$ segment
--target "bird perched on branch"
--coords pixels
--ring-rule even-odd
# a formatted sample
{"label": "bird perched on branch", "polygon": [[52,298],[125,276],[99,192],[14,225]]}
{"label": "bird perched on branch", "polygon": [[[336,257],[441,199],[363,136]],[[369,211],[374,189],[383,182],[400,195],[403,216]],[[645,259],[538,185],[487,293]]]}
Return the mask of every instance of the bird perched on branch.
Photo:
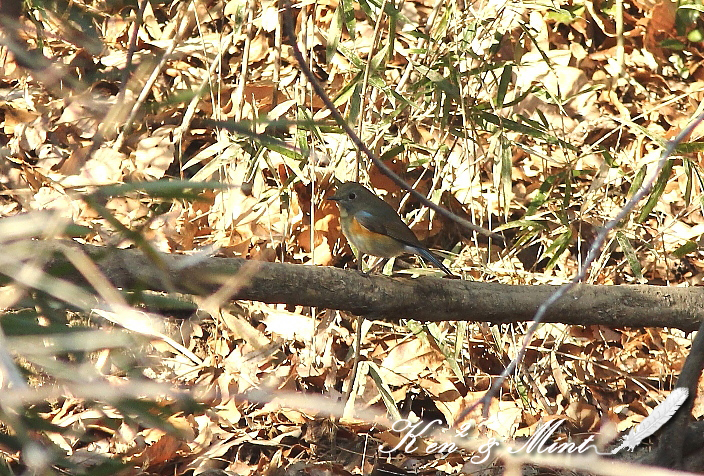
{"label": "bird perched on branch", "polygon": [[362,253],[385,258],[392,258],[404,253],[410,253],[418,255],[434,264],[449,276],[455,276],[441,261],[422,245],[411,229],[406,225],[392,207],[370,190],[356,182],[346,182],[339,185],[334,195],[328,199],[336,201],[340,211],[340,217],[342,232],[351,243]]}

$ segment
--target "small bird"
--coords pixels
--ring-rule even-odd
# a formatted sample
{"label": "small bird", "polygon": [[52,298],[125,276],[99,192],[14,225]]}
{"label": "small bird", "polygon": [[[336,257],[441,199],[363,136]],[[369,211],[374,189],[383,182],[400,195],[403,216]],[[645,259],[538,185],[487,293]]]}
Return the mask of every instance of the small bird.
{"label": "small bird", "polygon": [[342,232],[351,243],[362,253],[390,259],[403,253],[411,253],[420,256],[433,263],[448,275],[455,276],[441,261],[422,245],[411,229],[406,225],[392,207],[370,190],[356,182],[346,182],[339,185],[334,195],[328,199],[336,201],[340,211],[340,217]]}

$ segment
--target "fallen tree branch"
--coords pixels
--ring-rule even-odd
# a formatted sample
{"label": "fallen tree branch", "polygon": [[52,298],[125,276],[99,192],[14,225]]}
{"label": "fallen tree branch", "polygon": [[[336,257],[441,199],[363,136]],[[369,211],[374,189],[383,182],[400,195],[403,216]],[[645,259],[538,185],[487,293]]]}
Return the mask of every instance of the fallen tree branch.
{"label": "fallen tree branch", "polygon": [[[64,269],[69,265],[60,249],[66,246],[77,246],[94,258],[99,268],[115,286],[125,289],[144,289],[202,295],[209,295],[228,285],[232,288],[229,298],[343,310],[372,319],[395,321],[406,318],[424,321],[469,320],[495,323],[508,323],[531,320],[536,310],[557,287],[549,285],[522,286],[424,277],[420,278],[375,276],[338,268],[252,261],[239,258],[195,257],[158,253],[159,264],[150,261],[142,251],[106,248],[62,242],[48,242],[57,252],[49,266],[54,269]],[[544,322],[557,322],[574,325],[600,325],[624,327],[670,327],[690,331],[697,329],[704,318],[704,294],[700,289],[635,285],[601,286],[580,284],[548,310]],[[62,274],[65,279],[80,280],[80,274],[73,272]]]}

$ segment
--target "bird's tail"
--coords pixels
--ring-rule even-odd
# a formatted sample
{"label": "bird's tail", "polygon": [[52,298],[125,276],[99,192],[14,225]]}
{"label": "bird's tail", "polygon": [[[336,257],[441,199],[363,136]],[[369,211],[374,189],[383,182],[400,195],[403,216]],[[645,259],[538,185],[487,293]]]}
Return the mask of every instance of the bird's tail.
{"label": "bird's tail", "polygon": [[448,275],[451,276],[455,276],[438,258],[427,249],[418,247],[414,247],[414,252],[432,263]]}

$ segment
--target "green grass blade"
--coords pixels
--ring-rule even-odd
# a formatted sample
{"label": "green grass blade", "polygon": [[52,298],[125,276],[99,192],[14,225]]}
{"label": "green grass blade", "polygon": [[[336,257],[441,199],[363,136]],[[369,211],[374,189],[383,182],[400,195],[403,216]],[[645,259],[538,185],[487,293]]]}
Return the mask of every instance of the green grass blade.
{"label": "green grass blade", "polygon": [[499,85],[496,98],[496,104],[497,108],[504,108],[504,102],[507,91],[512,78],[512,64],[506,64],[503,69],[500,79]]}
{"label": "green grass blade", "polygon": [[642,223],[648,216],[654,208],[664,191],[673,168],[674,160],[672,159],[668,159],[658,177],[651,193],[645,205],[641,211],[637,219],[636,218],[637,223]]}
{"label": "green grass blade", "polygon": [[636,252],[628,239],[623,232],[619,231],[616,234],[616,239],[620,246],[628,262],[632,272],[635,278],[639,280],[643,278],[641,265],[637,257]]}
{"label": "green grass blade", "polygon": [[390,387],[384,382],[379,373],[377,365],[372,362],[366,362],[368,365],[367,369],[368,373],[375,383],[383,402],[392,418],[392,421],[398,421],[402,419],[401,413],[400,412],[394,401]]}
{"label": "green grass blade", "polygon": [[326,58],[327,63],[331,62],[337,50],[341,38],[343,22],[343,3],[340,2],[334,12],[331,20],[330,27],[327,35]]}

